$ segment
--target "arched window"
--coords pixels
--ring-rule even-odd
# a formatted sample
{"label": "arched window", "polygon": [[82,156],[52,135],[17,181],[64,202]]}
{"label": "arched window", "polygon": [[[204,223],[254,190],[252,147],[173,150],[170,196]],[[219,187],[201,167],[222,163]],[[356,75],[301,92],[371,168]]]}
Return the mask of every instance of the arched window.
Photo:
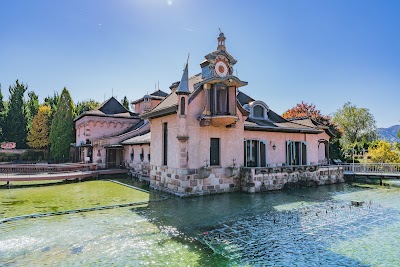
{"label": "arched window", "polygon": [[180,114],[181,115],[185,115],[185,98],[183,97],[181,97],[180,106],[180,111],[181,109]]}
{"label": "arched window", "polygon": [[260,118],[264,118],[264,108],[262,106],[258,105],[256,105],[255,107],[254,105],[253,112],[253,117]]}

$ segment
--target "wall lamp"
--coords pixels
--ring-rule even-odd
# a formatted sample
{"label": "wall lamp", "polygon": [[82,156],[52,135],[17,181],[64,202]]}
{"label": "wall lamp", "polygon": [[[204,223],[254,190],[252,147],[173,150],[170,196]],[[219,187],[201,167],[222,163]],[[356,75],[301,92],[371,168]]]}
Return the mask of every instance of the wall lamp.
{"label": "wall lamp", "polygon": [[275,142],[271,141],[270,143],[271,145],[273,150],[276,150],[276,146]]}

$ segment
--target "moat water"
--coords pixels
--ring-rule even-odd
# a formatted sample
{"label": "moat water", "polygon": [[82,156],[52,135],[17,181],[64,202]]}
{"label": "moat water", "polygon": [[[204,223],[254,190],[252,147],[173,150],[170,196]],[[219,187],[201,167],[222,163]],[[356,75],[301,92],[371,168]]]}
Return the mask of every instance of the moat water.
{"label": "moat water", "polygon": [[[400,254],[396,252],[400,244],[400,189],[395,182],[388,187],[371,186],[362,187],[345,184],[305,188],[258,194],[237,193],[182,199],[169,196],[166,200],[151,202],[145,205],[14,221],[0,224],[0,266],[400,266]],[[54,186],[0,190],[0,219],[10,217],[11,207],[26,213],[32,205],[18,200],[19,195],[40,195],[41,190],[57,190],[61,199],[64,192],[70,193],[67,189],[79,190],[72,184]],[[161,200],[155,191],[146,196],[131,189],[134,200],[144,198]],[[84,197],[78,201],[84,208],[97,202],[84,203]],[[122,201],[113,195],[109,194],[110,201]],[[360,206],[351,205],[351,201],[363,202]],[[41,207],[55,205],[51,203],[40,203]],[[131,201],[124,190],[124,201]],[[129,184],[131,179],[119,179]],[[103,198],[99,192],[98,198]]]}

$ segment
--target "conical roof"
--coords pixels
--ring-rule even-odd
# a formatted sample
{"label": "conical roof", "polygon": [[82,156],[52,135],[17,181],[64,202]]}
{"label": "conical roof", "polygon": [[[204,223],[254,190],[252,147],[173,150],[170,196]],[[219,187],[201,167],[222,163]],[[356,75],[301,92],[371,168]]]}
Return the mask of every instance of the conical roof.
{"label": "conical roof", "polygon": [[177,94],[188,94],[190,93],[189,89],[189,85],[188,80],[189,80],[188,75],[188,62],[186,62],[186,63],[181,80],[178,87],[176,91]]}

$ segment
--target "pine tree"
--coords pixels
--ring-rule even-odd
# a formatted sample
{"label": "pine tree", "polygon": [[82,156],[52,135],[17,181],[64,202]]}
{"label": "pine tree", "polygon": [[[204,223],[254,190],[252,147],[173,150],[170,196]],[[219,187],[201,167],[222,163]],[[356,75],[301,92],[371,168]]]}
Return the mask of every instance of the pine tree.
{"label": "pine tree", "polygon": [[17,80],[15,85],[9,87],[9,92],[10,94],[8,107],[4,122],[4,138],[8,141],[16,142],[17,148],[26,148],[27,125],[26,110],[24,100],[24,94],[27,90],[27,86]]}
{"label": "pine tree", "polygon": [[55,91],[53,96],[49,96],[45,97],[44,102],[44,104],[49,105],[51,109],[51,114],[50,119],[51,121],[57,109],[57,104],[60,98],[59,94],[56,92]]}
{"label": "pine tree", "polygon": [[50,144],[50,138],[49,140],[50,130],[50,122],[51,110],[50,106],[43,105],[39,107],[38,112],[32,121],[32,126],[28,134],[27,138],[29,146],[36,149],[43,149],[47,151]]}
{"label": "pine tree", "polygon": [[75,115],[74,110],[74,105],[68,90],[64,88],[58,101],[57,106],[57,110],[54,114],[50,129],[50,144],[51,146],[50,151],[52,158],[56,161],[63,161],[69,158],[70,150],[70,144],[74,142],[75,140],[74,122],[73,121]]}
{"label": "pine tree", "polygon": [[38,112],[39,106],[39,99],[37,94],[33,91],[29,91],[28,94],[29,99],[28,100],[26,104],[27,109],[27,113],[28,129],[32,128],[31,127],[32,121],[35,116]]}
{"label": "pine tree", "polygon": [[121,101],[122,105],[128,110],[130,110],[129,106],[130,106],[128,98],[125,96],[124,97]]}
{"label": "pine tree", "polygon": [[100,105],[100,103],[92,99],[89,99],[89,100],[78,102],[76,106],[76,115],[78,116],[84,112],[87,111],[93,110],[99,107]]}
{"label": "pine tree", "polygon": [[1,87],[1,83],[0,85],[0,143],[4,141],[3,134],[4,117],[5,111],[3,100],[3,97]]}

